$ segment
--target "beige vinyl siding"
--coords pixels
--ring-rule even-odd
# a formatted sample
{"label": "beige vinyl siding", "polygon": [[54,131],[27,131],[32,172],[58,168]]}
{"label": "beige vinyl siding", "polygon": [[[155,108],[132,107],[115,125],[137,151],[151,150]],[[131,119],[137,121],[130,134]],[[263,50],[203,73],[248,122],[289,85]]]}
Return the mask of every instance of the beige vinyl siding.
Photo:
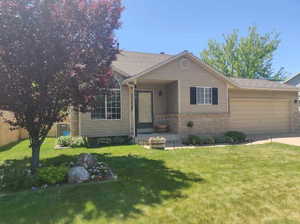
{"label": "beige vinyl siding", "polygon": [[111,136],[125,136],[130,134],[129,115],[130,103],[131,105],[129,94],[129,88],[126,86],[121,86],[121,120],[103,120],[91,119],[91,113],[79,113],[79,134],[82,136],[94,137]]}
{"label": "beige vinyl siding", "polygon": [[287,133],[292,131],[293,114],[292,113],[294,104],[293,103],[293,98],[296,93],[273,91],[230,90],[230,108],[229,125],[228,129],[233,130],[242,131],[246,133]]}
{"label": "beige vinyl siding", "polygon": [[[143,76],[143,80],[168,80],[170,81],[175,80],[179,80],[179,84],[180,94],[179,93],[180,101],[180,112],[184,114],[185,113],[191,114],[196,113],[222,113],[227,112],[227,103],[228,105],[227,96],[227,85],[224,80],[222,80],[214,74],[203,69],[199,64],[195,63],[188,58],[184,58],[190,62],[188,67],[184,69],[180,66],[180,62],[183,58],[182,57],[167,64],[162,66],[155,70]],[[190,105],[190,87],[192,86],[214,87],[218,88],[219,96],[219,105]]]}

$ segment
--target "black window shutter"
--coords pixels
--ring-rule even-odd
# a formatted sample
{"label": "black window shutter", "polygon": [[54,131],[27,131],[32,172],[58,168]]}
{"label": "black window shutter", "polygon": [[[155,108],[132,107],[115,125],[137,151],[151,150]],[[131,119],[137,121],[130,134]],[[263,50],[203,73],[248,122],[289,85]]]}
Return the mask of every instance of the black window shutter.
{"label": "black window shutter", "polygon": [[196,87],[190,87],[190,104],[196,104]]}
{"label": "black window shutter", "polygon": [[212,104],[214,105],[218,105],[218,88],[212,88]]}

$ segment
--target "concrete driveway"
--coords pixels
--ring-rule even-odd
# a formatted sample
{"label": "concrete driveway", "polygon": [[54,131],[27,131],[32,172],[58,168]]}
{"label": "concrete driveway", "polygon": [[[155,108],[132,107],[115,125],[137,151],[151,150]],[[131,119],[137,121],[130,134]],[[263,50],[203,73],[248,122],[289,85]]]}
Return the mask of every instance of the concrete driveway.
{"label": "concrete driveway", "polygon": [[300,146],[300,134],[276,134],[278,135],[262,136],[255,136],[255,139],[259,139],[258,140],[251,143],[248,144],[263,144],[273,142],[281,143],[286,144],[298,146]]}

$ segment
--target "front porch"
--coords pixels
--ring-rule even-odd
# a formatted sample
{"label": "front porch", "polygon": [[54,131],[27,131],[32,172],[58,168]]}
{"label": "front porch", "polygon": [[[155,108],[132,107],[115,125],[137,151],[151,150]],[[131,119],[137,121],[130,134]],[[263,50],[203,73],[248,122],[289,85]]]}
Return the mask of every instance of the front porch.
{"label": "front porch", "polygon": [[174,80],[139,80],[134,87],[132,96],[134,96],[134,100],[132,100],[132,118],[134,129],[134,136],[141,136],[137,139],[140,140],[145,138],[145,134],[150,134],[154,136],[158,136],[166,135],[169,139],[172,135],[167,134],[176,134],[178,131],[179,96],[179,86],[178,81]]}

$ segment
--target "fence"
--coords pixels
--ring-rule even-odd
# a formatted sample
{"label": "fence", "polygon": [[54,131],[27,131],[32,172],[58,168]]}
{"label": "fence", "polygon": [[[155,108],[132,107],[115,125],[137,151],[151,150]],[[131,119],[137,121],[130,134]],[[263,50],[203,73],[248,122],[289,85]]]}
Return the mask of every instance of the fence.
{"label": "fence", "polygon": [[[6,123],[2,121],[0,121],[0,146],[6,145],[13,142],[19,141],[19,140],[27,138],[27,134],[25,130],[23,129],[19,129],[11,131],[10,128],[10,126]],[[13,116],[12,113],[4,111],[2,111],[3,115],[7,118],[11,118]]]}

